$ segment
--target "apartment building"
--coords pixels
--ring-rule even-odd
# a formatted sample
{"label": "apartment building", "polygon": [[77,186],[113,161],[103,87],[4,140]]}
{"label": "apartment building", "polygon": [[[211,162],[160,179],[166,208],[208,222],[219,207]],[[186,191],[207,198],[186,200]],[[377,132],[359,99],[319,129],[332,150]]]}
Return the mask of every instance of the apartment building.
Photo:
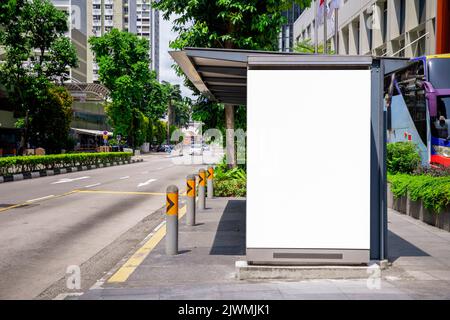
{"label": "apartment building", "polygon": [[144,38],[148,39],[150,48],[151,68],[156,71],[159,80],[159,11],[152,8],[151,4],[155,0],[124,0],[123,4],[124,24],[123,28],[125,30],[138,35]]}
{"label": "apartment building", "polygon": [[[338,40],[335,44],[335,28],[334,15],[327,20],[327,44],[337,53],[347,55],[366,55],[410,57],[439,53],[448,49],[448,28],[441,27],[447,25],[450,14],[447,0],[342,0],[342,6],[338,11],[337,25],[338,33]],[[303,12],[294,24],[294,36],[297,41],[311,39],[313,43],[317,37],[319,43],[323,43],[324,37],[323,25],[319,25],[316,32],[315,27],[316,21],[315,10],[318,0],[314,0],[310,8]]]}
{"label": "apartment building", "polygon": [[86,0],[52,0],[53,5],[60,10],[67,12],[69,21],[69,30],[66,35],[68,36],[75,47],[79,61],[79,67],[71,69],[70,72],[71,81],[82,82],[87,82],[87,41],[86,18]]}
{"label": "apartment building", "polygon": [[108,32],[113,28],[128,31],[149,40],[150,48],[149,55],[152,61],[151,67],[159,75],[159,12],[151,7],[152,0],[52,0],[52,3],[58,8],[69,13],[70,29],[68,34],[76,48],[80,64],[79,68],[71,70],[71,75],[72,81],[86,83],[93,83],[98,82],[98,66],[95,62],[95,57],[89,47],[88,40],[90,36],[101,36]]}

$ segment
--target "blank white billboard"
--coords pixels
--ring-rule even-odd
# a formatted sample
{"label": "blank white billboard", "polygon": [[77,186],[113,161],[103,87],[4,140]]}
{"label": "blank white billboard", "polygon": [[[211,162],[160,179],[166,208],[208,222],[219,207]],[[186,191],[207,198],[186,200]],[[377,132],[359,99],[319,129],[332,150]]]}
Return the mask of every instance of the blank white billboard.
{"label": "blank white billboard", "polygon": [[247,248],[349,249],[370,249],[370,131],[371,85],[370,70],[248,70],[248,93],[247,110],[248,114],[247,141],[248,150],[247,165],[248,174],[247,191]]}

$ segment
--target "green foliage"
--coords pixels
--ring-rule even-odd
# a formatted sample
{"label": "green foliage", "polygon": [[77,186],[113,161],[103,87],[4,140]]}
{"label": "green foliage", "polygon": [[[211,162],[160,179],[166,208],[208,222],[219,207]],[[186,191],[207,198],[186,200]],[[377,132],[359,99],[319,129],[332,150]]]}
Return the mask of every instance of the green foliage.
{"label": "green foliage", "polygon": [[244,165],[240,165],[235,168],[229,169],[226,163],[225,156],[219,165],[217,165],[214,170],[214,195],[220,197],[246,197],[246,183],[247,177],[245,167]]}
{"label": "green foliage", "polygon": [[[216,103],[209,100],[201,95],[192,106],[192,120],[199,121],[205,123],[201,130],[205,131],[212,128],[221,130],[223,136],[225,137],[225,126],[224,105],[220,103]],[[246,131],[247,124],[246,117],[246,106],[235,106],[235,129],[242,129]]]}
{"label": "green foliage", "polygon": [[99,67],[99,79],[111,92],[112,102],[107,104],[105,109],[115,133],[127,138],[130,145],[135,148],[144,142],[147,137],[149,119],[156,120],[163,116],[167,107],[166,98],[163,88],[156,79],[156,73],[150,70],[149,48],[148,41],[128,32],[124,32],[114,29],[100,37],[91,37],[89,41]]}
{"label": "green foliage", "polygon": [[[308,54],[312,54],[315,53],[315,46],[312,42],[311,39],[304,39],[306,40],[299,41],[295,43],[293,50],[295,52]],[[324,48],[323,44],[319,44],[318,47],[318,52],[319,54],[323,54],[324,50]],[[335,54],[335,52],[331,49],[331,45],[329,45],[327,49],[328,49],[328,54]]]}
{"label": "green foliage", "polygon": [[387,148],[386,163],[388,172],[393,174],[398,173],[412,173],[416,169],[417,169],[421,161],[419,153],[415,144],[411,142],[397,142],[393,143],[388,143]]}
{"label": "green foliage", "polygon": [[69,70],[67,67],[68,65],[74,68],[78,67],[78,59],[76,50],[72,43],[70,39],[66,37],[58,37],[52,44],[50,48],[49,53],[48,60],[51,62],[46,69],[46,76],[50,79],[63,85],[65,81],[70,78]]}
{"label": "green foliage", "polygon": [[[60,116],[58,112],[47,108],[54,100],[53,95],[48,92],[52,90],[51,81],[61,83],[68,78],[67,68],[78,66],[74,47],[64,34],[68,31],[68,20],[67,13],[57,9],[49,0],[7,0],[2,2],[0,17],[0,42],[5,53],[4,63],[0,65],[0,78],[7,91],[8,97],[15,109],[15,113],[24,119],[22,124],[23,132],[20,149],[23,150],[30,138],[35,136],[39,133],[42,136],[51,136],[55,126],[59,125]],[[49,132],[33,132],[33,128],[42,127],[33,125],[33,118],[39,118],[41,110],[50,110],[51,112],[45,115],[48,122],[54,126],[48,128]],[[65,122],[60,129],[64,130]],[[55,120],[51,117],[55,115]]]}
{"label": "green foliage", "polygon": [[[173,14],[177,17],[173,22],[173,31],[177,34],[177,38],[169,44],[171,48],[180,50],[189,47],[196,47],[263,50],[274,51],[278,50],[278,40],[282,24],[286,23],[286,18],[282,15],[283,10],[290,8],[294,2],[303,7],[309,6],[312,0],[266,0],[262,1],[250,0],[161,0],[153,3],[154,7],[162,12],[164,19],[169,20]],[[211,102],[204,98],[200,98],[202,106],[193,110],[193,118],[201,121],[206,120],[218,124],[212,127],[223,130],[225,124],[224,117],[215,119],[217,112],[211,116],[206,109],[220,109],[224,107]],[[186,86],[190,88],[197,95],[201,94],[185,76],[179,67],[175,66],[175,69],[179,75],[184,76]],[[235,119],[246,121],[245,113],[235,114]],[[233,127],[245,129],[241,124]],[[232,146],[229,142],[228,148]]]}
{"label": "green foliage", "polygon": [[67,149],[70,143],[68,137],[72,115],[72,111],[71,107],[74,100],[66,88],[57,86],[50,86],[46,95],[42,96],[42,100],[39,104],[36,114],[31,118],[30,128],[34,134],[29,138],[32,145],[44,148],[47,153],[59,153],[63,149]]}
{"label": "green foliage", "polygon": [[103,153],[82,153],[64,154],[35,156],[21,156],[0,158],[0,175],[4,176],[19,173],[31,172],[41,170],[47,170],[70,167],[74,167],[110,163],[114,161],[128,161],[131,159],[132,153],[122,152],[107,152]]}
{"label": "green foliage", "polygon": [[411,175],[398,173],[400,174],[388,174],[388,180],[392,192],[395,198],[402,196],[409,196],[413,201],[422,200],[425,208],[432,210],[437,213],[450,205],[450,176],[444,177],[435,177],[427,175]]}
{"label": "green foliage", "polygon": [[167,135],[167,126],[166,122],[160,120],[156,120],[155,122],[154,120],[153,132],[154,142],[158,145],[162,145],[166,139]]}
{"label": "green foliage", "polygon": [[219,181],[214,181],[214,196],[219,197],[245,197],[246,195],[246,183],[245,181],[237,180],[221,180]]}

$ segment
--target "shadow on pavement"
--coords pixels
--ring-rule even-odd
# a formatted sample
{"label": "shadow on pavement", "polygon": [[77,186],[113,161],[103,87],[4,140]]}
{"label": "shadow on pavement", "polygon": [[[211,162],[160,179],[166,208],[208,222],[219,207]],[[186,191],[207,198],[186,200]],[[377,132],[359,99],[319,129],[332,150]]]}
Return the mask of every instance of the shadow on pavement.
{"label": "shadow on pavement", "polygon": [[212,247],[210,251],[210,255],[246,255],[246,200],[229,200],[221,217],[218,226]]}
{"label": "shadow on pavement", "polygon": [[393,262],[399,258],[407,256],[412,257],[429,256],[429,254],[420,249],[401,237],[389,230],[388,233],[388,257],[389,261]]}

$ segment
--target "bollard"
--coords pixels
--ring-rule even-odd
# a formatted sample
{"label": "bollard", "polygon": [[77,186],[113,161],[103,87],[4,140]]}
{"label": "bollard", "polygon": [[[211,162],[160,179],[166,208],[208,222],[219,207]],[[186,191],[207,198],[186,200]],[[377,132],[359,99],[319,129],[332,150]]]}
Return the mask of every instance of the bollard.
{"label": "bollard", "polygon": [[195,179],[196,179],[195,175],[188,175],[186,179],[187,179],[187,203],[186,220],[186,224],[189,226],[194,226],[195,224],[195,210],[196,186]]}
{"label": "bollard", "polygon": [[167,188],[166,193],[167,193],[166,200],[166,255],[174,255],[178,254],[178,187],[172,185]]}
{"label": "bollard", "polygon": [[207,175],[207,195],[208,199],[212,199],[214,194],[213,189],[213,181],[214,169],[212,166],[208,168]]}
{"label": "bollard", "polygon": [[205,208],[205,170],[200,168],[199,173],[198,193],[198,206],[200,210],[204,210]]}

